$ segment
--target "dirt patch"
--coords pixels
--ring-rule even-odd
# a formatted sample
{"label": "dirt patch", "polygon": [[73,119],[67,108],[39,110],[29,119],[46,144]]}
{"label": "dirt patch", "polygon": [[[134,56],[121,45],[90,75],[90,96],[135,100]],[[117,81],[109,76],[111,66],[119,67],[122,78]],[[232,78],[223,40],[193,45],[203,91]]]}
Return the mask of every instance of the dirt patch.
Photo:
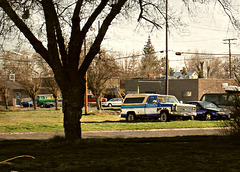
{"label": "dirt patch", "polygon": [[95,111],[94,115],[107,115],[105,116],[114,115],[120,115],[120,111],[104,110],[96,112]]}

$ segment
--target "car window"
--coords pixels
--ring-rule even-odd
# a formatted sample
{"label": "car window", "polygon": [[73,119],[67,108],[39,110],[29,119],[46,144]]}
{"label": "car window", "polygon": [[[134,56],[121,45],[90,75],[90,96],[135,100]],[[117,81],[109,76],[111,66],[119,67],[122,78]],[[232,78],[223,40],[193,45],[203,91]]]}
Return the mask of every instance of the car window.
{"label": "car window", "polygon": [[[155,96],[153,97],[149,97],[148,102],[148,104],[153,104],[157,102],[157,97]],[[154,102],[154,100],[155,100],[155,101]]]}
{"label": "car window", "polygon": [[136,97],[132,98],[126,98],[124,102],[125,104],[138,103],[142,103],[145,97],[140,97],[134,98]]}

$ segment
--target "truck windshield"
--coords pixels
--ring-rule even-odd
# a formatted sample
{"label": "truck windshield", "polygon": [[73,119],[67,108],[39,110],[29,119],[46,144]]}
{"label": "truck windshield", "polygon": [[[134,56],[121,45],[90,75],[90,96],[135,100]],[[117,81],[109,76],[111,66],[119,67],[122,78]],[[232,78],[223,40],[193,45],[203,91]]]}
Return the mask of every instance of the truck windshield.
{"label": "truck windshield", "polygon": [[179,101],[175,98],[177,97],[171,96],[158,96],[158,99],[160,103],[179,103]]}

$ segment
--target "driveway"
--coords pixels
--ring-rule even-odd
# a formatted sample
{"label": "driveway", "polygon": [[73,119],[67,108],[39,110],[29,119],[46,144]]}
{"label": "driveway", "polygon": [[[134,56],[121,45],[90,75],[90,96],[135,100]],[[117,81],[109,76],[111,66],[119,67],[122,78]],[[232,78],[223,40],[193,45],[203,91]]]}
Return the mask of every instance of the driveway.
{"label": "driveway", "polygon": [[[154,137],[167,137],[186,136],[190,136],[199,135],[197,136],[204,135],[220,135],[221,133],[221,129],[219,128],[182,128],[178,129],[164,129],[144,130],[132,130],[112,131],[83,131],[82,134],[82,138],[125,138]],[[9,139],[7,140],[26,139],[34,139],[38,140],[49,139],[55,136],[64,136],[64,133],[47,133],[26,132],[22,133],[0,133],[0,140],[4,140]]]}

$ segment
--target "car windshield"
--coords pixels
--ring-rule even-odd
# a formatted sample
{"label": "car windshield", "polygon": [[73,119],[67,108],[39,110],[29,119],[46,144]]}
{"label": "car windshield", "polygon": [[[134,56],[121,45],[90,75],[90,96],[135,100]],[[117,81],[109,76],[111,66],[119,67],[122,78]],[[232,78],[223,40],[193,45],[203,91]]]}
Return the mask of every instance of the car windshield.
{"label": "car windshield", "polygon": [[179,103],[179,102],[175,96],[158,96],[158,99],[160,103]]}
{"label": "car windshield", "polygon": [[214,104],[210,102],[202,102],[201,105],[206,109],[218,109],[218,107]]}

